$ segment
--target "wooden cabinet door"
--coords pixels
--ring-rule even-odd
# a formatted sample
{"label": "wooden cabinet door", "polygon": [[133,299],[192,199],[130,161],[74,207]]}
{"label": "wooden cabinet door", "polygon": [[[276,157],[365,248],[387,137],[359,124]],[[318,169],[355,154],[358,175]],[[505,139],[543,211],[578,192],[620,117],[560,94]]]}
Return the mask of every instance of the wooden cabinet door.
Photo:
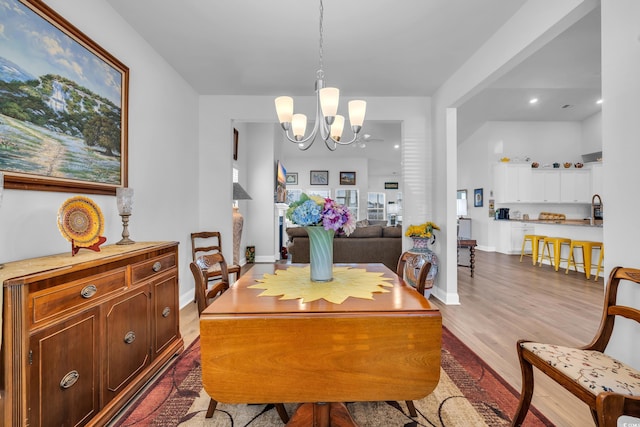
{"label": "wooden cabinet door", "polygon": [[168,277],[152,281],[150,285],[152,292],[152,325],[153,323],[154,356],[161,353],[165,350],[166,346],[174,341],[179,336],[179,309],[177,276],[174,274]]}
{"label": "wooden cabinet door", "polygon": [[30,338],[30,364],[28,365],[29,387],[28,417],[30,426],[80,426],[85,424],[100,411],[99,387],[100,379],[98,342],[100,321],[97,307],[55,325],[35,333]]}
{"label": "wooden cabinet door", "polygon": [[139,287],[121,297],[108,303],[106,307],[106,332],[105,353],[106,359],[105,368],[103,373],[105,388],[104,392],[105,404],[113,398],[150,363],[151,336],[150,331],[150,298],[148,287]]}

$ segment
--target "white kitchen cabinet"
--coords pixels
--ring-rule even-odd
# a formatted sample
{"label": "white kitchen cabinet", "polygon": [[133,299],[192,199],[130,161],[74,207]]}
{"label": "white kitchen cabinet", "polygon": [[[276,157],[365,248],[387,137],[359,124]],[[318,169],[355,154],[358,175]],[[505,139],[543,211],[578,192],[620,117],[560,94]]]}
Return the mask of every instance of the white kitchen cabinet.
{"label": "white kitchen cabinet", "polygon": [[496,232],[495,247],[497,252],[505,254],[520,254],[525,233],[526,234],[535,234],[535,227],[533,223],[517,221],[513,221],[495,220],[495,228]]}
{"label": "white kitchen cabinet", "polygon": [[593,163],[590,168],[591,172],[591,189],[593,194],[597,194],[603,197],[603,172],[602,163]]}
{"label": "white kitchen cabinet", "polygon": [[556,169],[534,169],[532,172],[532,202],[545,202],[549,203],[560,202],[560,171]]}
{"label": "white kitchen cabinet", "polygon": [[570,170],[562,170],[560,173],[560,196],[561,202],[576,203],[590,203],[592,194],[591,185],[591,175],[589,170],[585,169],[574,169]]}
{"label": "white kitchen cabinet", "polygon": [[500,163],[495,166],[494,173],[494,184],[496,203],[519,202],[527,202],[531,201],[532,179],[531,167],[527,164],[514,164]]}

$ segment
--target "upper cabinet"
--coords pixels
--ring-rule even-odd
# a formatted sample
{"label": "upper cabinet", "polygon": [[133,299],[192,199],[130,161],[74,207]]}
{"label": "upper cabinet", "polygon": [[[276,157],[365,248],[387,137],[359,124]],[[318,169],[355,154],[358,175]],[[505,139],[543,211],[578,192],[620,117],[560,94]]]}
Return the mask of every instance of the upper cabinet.
{"label": "upper cabinet", "polygon": [[591,189],[591,177],[590,170],[582,169],[569,169],[560,171],[560,179],[561,201],[569,203],[590,203],[592,194]]}
{"label": "upper cabinet", "polygon": [[495,166],[494,173],[494,184],[496,203],[517,202],[530,202],[532,199],[531,193],[532,187],[532,176],[530,164],[512,164],[500,163]]}
{"label": "upper cabinet", "polygon": [[[494,172],[494,186],[496,203],[590,203],[592,195],[596,190],[592,183],[593,179],[591,169],[583,168],[557,169],[534,169],[528,164],[518,164],[500,163],[495,165]],[[601,178],[598,179],[601,184]]]}
{"label": "upper cabinet", "polygon": [[602,163],[593,163],[591,166],[591,189],[593,194],[597,194],[603,197],[603,167]]}
{"label": "upper cabinet", "polygon": [[561,201],[560,193],[560,171],[557,169],[532,169],[533,184],[532,193],[534,202],[539,202],[556,203]]}

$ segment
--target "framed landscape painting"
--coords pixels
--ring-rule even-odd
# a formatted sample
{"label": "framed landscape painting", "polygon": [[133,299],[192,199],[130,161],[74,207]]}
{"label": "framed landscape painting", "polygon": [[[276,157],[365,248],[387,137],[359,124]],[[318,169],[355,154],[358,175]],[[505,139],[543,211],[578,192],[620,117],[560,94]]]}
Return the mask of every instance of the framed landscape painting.
{"label": "framed landscape painting", "polygon": [[340,172],[340,185],[355,185],[356,183],[356,172]]}
{"label": "framed landscape painting", "polygon": [[33,0],[6,0],[1,22],[3,40],[0,44],[0,170],[5,174],[5,188],[101,194],[115,194],[115,188],[128,186],[127,134],[128,94],[129,71],[127,67],[42,2]]}
{"label": "framed landscape painting", "polygon": [[324,171],[316,170],[311,170],[310,173],[310,184],[313,185],[328,185],[329,183],[329,172],[325,170]]}

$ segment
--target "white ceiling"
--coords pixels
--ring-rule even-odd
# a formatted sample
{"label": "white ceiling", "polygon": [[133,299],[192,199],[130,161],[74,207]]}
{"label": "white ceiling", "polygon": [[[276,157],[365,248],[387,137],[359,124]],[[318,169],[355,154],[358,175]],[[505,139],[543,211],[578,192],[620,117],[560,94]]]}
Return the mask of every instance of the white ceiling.
{"label": "white ceiling", "polygon": [[[315,78],[319,63],[319,0],[182,0],[178,2],[151,0],[106,0],[117,12],[171,64],[200,95],[230,95],[302,96],[313,94]],[[438,87],[507,20],[511,17],[526,0],[324,0],[324,68],[327,85],[339,87],[345,99],[373,96],[431,96]],[[599,14],[570,34],[560,38],[461,107],[460,134],[467,136],[485,120],[554,120],[548,117],[580,119],[596,111],[580,106],[599,91]],[[391,147],[400,137],[398,124],[365,122],[363,132],[384,140],[369,142],[366,149],[339,147],[341,156],[370,156],[381,174],[389,174],[400,169],[400,154]],[[541,100],[536,117],[521,105],[533,91]],[[558,110],[558,103],[575,105],[570,109]],[[291,144],[290,155],[304,155]],[[553,103],[546,96],[555,96]]]}

